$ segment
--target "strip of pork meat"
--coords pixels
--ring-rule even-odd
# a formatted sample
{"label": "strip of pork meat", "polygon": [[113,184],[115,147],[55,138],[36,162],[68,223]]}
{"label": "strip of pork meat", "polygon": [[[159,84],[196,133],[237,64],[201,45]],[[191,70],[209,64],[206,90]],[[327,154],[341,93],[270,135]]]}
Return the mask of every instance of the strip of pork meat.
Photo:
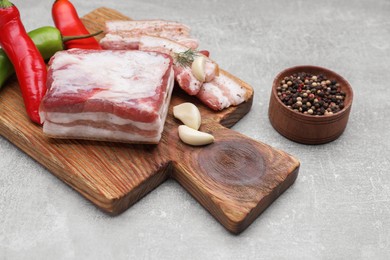
{"label": "strip of pork meat", "polygon": [[[155,51],[164,53],[169,54],[174,58],[178,54],[186,52],[188,48],[178,43],[164,38],[149,36],[143,36],[140,38],[139,49],[145,51]],[[192,95],[196,95],[200,90],[203,83],[197,79],[193,74],[190,66],[184,66],[175,62],[174,63],[175,78],[179,85],[187,94]],[[218,65],[210,59],[206,57],[205,75],[206,81],[210,81],[214,79],[217,75],[218,71]]]}
{"label": "strip of pork meat", "polygon": [[142,35],[146,35],[166,38],[179,43],[191,49],[197,49],[198,45],[198,40],[191,37],[190,32],[190,28],[184,24],[172,21],[158,20],[139,20],[135,21],[106,21],[106,36],[99,42],[104,49],[138,49],[139,39]]}

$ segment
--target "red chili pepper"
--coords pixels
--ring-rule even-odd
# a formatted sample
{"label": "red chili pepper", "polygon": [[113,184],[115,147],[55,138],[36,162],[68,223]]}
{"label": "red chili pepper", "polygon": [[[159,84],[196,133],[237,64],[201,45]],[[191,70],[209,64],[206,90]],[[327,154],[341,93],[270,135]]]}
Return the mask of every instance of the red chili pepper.
{"label": "red chili pepper", "polygon": [[0,44],[14,66],[21,90],[26,110],[28,115],[33,122],[40,124],[39,109],[40,104],[43,97],[46,92],[46,88],[47,72],[45,63],[40,53],[34,43],[28,35],[21,21],[18,9],[11,3],[7,0],[0,0]]}
{"label": "red chili pepper", "polygon": [[[56,0],[52,7],[52,17],[54,21],[55,25],[60,31],[62,35],[73,35],[73,36],[89,34],[88,30],[86,28],[80,19],[75,8],[71,2],[67,0]],[[76,40],[72,40],[65,43],[66,49],[74,48],[87,49],[102,49],[99,44],[95,38],[91,37],[91,38]]]}

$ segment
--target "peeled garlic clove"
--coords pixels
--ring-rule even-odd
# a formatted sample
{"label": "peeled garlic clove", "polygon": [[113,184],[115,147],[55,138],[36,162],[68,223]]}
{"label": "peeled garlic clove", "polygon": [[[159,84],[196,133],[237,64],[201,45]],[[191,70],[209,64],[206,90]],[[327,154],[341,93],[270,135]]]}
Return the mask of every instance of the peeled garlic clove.
{"label": "peeled garlic clove", "polygon": [[200,81],[200,82],[204,82],[205,80],[206,75],[205,71],[206,61],[206,57],[202,55],[198,56],[194,59],[194,60],[191,67],[192,71],[192,73],[196,79]]}
{"label": "peeled garlic clove", "polygon": [[173,116],[183,122],[186,126],[190,127],[196,130],[198,130],[201,124],[201,115],[199,110],[194,104],[187,102],[173,107]]}
{"label": "peeled garlic clove", "polygon": [[214,137],[210,134],[199,131],[191,128],[185,125],[181,125],[178,129],[179,136],[182,141],[187,144],[195,146],[200,146],[209,144],[213,142],[214,142]]}

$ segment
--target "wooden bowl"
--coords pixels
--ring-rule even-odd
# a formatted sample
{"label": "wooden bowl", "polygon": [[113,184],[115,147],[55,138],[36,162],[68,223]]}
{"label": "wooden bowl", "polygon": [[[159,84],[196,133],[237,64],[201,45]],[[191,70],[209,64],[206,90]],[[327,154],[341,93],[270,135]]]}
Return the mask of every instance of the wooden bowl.
{"label": "wooden bowl", "polygon": [[[293,141],[305,144],[322,144],[330,142],[338,138],[346,128],[351,108],[353,97],[353,92],[351,86],[343,77],[332,71],[325,68],[314,66],[296,66],[285,70],[278,74],[274,80],[271,94],[268,113],[271,124],[280,134]],[[282,80],[287,77],[300,72],[304,72],[316,75],[322,74],[331,80],[336,80],[340,85],[341,90],[345,92],[344,108],[338,112],[331,115],[312,115],[300,113],[289,108],[278,98],[277,92],[277,88]]]}

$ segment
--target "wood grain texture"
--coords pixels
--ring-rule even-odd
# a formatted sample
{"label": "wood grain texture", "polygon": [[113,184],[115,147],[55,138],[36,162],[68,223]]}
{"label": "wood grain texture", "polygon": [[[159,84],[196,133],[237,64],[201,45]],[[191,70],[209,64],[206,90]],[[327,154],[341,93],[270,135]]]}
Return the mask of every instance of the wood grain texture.
{"label": "wood grain texture", "polygon": [[[0,134],[9,140],[102,210],[113,215],[121,213],[168,178],[171,177],[178,181],[197,200],[228,230],[238,234],[254,221],[259,214],[293,183],[297,176],[300,162],[288,154],[251,139],[227,128],[239,121],[251,108],[253,97],[253,89],[247,84],[237,79],[248,90],[249,100],[237,107],[232,107],[217,113],[200,104],[196,98],[190,97],[178,89],[174,91],[162,139],[158,145],[140,145],[74,140],[61,140],[49,139],[43,135],[41,127],[30,122],[24,111],[22,98],[16,81],[12,80],[0,91]],[[215,143],[202,147],[191,147],[181,142],[178,137],[177,128],[180,123],[172,117],[172,107],[183,102],[192,102],[200,108],[202,119],[201,130],[213,134],[216,138]],[[105,19],[129,19],[116,11],[108,8],[100,8],[85,16],[83,20],[90,31],[95,31],[103,28]]]}

